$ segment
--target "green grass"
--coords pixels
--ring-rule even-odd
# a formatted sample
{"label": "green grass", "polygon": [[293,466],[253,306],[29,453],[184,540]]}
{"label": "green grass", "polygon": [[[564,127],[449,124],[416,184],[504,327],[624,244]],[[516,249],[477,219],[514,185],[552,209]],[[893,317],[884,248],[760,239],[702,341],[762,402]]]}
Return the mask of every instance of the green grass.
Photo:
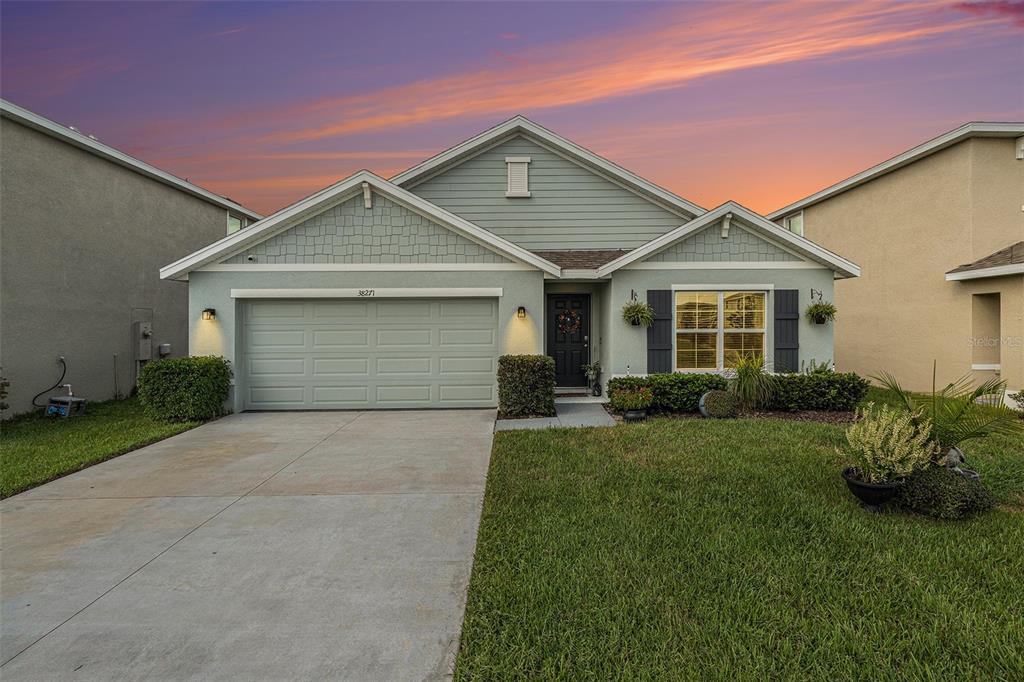
{"label": "green grass", "polygon": [[496,433],[456,672],[456,679],[873,679],[1024,679],[1024,439],[1001,437],[967,444],[969,461],[1002,502],[998,509],[967,521],[943,522],[897,513],[871,515],[858,506],[840,478],[843,426],[778,420],[656,420],[611,428]]}
{"label": "green grass", "polygon": [[4,498],[97,463],[195,427],[198,422],[164,423],[146,417],[137,399],[87,404],[85,416],[67,419],[49,418],[32,415],[17,418],[0,424],[0,451],[3,457],[0,472],[0,498]]}

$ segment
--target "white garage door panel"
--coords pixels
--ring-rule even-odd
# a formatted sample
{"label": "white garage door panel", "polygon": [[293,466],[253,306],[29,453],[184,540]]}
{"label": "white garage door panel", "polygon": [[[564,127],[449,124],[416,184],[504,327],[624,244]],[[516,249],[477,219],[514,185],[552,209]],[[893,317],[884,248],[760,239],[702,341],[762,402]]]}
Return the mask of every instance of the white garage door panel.
{"label": "white garage door panel", "polygon": [[239,379],[246,409],[354,409],[414,407],[488,407],[496,405],[497,301],[492,299],[437,299],[320,300],[255,300],[246,303],[243,310],[242,365]]}

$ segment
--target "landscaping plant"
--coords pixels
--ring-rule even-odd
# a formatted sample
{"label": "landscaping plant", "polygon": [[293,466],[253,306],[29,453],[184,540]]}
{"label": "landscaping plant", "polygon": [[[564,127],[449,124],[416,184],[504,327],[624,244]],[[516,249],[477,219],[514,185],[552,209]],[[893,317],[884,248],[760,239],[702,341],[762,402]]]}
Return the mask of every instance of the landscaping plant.
{"label": "landscaping plant", "polygon": [[729,382],[729,390],[736,394],[742,406],[748,409],[753,409],[769,405],[774,396],[776,383],[775,377],[765,371],[763,358],[758,355],[745,355],[739,356],[732,368],[733,375]]}
{"label": "landscaping plant", "polygon": [[854,411],[867,394],[871,383],[855,373],[841,373],[833,371],[826,366],[814,366],[806,372],[797,374],[783,374],[775,376],[773,396],[767,407],[774,410],[787,411],[821,410],[826,411]]}
{"label": "landscaping plant", "polygon": [[610,394],[619,389],[627,389],[650,388],[652,395],[651,411],[667,413],[697,413],[700,397],[708,391],[716,389],[723,390],[727,388],[727,380],[720,375],[707,373],[666,373],[664,374],[652,374],[645,377],[630,376],[613,378],[608,381],[608,390]]}
{"label": "landscaping plant", "polygon": [[199,421],[215,418],[225,413],[224,404],[229,394],[232,371],[227,360],[216,356],[195,356],[163,359],[149,362],[143,367],[138,380],[138,393],[140,401],[147,415],[154,419],[170,422]]}
{"label": "landscaping plant", "polygon": [[809,305],[805,312],[806,317],[812,322],[816,324],[822,324],[834,320],[837,314],[837,310],[834,304],[830,302],[819,301]]}
{"label": "landscaping plant", "polygon": [[653,394],[650,388],[643,387],[635,389],[623,389],[621,388],[611,392],[610,399],[611,404],[614,409],[621,412],[645,410],[651,407]]}
{"label": "landscaping plant", "polygon": [[940,389],[936,388],[936,365],[933,363],[933,378],[931,394],[917,395],[904,389],[893,375],[884,372],[874,378],[885,387],[912,418],[920,430],[927,433],[931,440],[940,447],[939,454],[945,454],[950,449],[970,440],[987,437],[991,434],[1018,434],[1024,432],[1021,422],[1016,413],[999,400],[997,405],[980,405],[979,400],[992,395],[1002,396],[1005,390],[1005,383],[993,378],[973,387],[970,376],[966,375]]}
{"label": "landscaping plant", "polygon": [[497,375],[499,398],[499,410],[502,417],[511,418],[538,416],[555,416],[554,397],[555,375],[555,364],[553,358],[545,355],[504,355],[499,357]]}
{"label": "landscaping plant", "polygon": [[703,396],[704,406],[704,410],[710,418],[734,418],[739,414],[740,403],[738,397],[732,392],[720,390],[711,390]]}
{"label": "landscaping plant", "polygon": [[987,511],[994,506],[994,499],[992,495],[979,480],[962,475],[947,467],[931,464],[911,473],[897,493],[896,499],[902,509],[941,519],[960,519],[979,512]]}
{"label": "landscaping plant", "polygon": [[879,409],[869,402],[868,407],[858,412],[860,419],[846,430],[847,452],[851,457],[860,480],[869,483],[892,483],[904,478],[916,470],[928,465],[934,457],[935,447],[929,438],[929,431],[919,427],[927,422],[913,413],[883,405]]}
{"label": "landscaping plant", "polygon": [[630,324],[636,326],[650,327],[653,323],[654,319],[654,310],[648,303],[640,301],[633,301],[623,306],[622,311],[622,316],[625,321]]}

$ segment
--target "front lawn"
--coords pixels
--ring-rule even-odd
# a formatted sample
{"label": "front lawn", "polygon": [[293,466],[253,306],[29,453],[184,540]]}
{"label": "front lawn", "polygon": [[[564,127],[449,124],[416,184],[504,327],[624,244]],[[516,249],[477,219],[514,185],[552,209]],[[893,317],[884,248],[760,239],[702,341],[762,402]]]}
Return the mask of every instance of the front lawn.
{"label": "front lawn", "polygon": [[126,400],[87,404],[85,416],[63,419],[32,415],[17,418],[0,424],[0,451],[3,457],[0,472],[0,498],[7,497],[59,477],[195,427],[199,422],[165,423],[147,418],[136,398]]}
{"label": "front lawn", "polygon": [[872,515],[860,509],[840,478],[842,425],[774,420],[655,420],[616,428],[502,432],[496,434],[456,673],[456,679],[1024,679],[1024,441],[1004,437],[968,444],[968,458],[1002,503],[997,510],[964,522],[942,522],[896,513]]}

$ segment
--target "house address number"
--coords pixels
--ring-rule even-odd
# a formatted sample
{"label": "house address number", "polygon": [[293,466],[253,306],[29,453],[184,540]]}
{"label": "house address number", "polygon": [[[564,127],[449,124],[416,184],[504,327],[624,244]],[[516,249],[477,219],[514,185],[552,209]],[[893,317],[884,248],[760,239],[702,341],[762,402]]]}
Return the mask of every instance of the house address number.
{"label": "house address number", "polygon": [[376,294],[374,289],[359,289],[358,292],[358,297],[372,297]]}

